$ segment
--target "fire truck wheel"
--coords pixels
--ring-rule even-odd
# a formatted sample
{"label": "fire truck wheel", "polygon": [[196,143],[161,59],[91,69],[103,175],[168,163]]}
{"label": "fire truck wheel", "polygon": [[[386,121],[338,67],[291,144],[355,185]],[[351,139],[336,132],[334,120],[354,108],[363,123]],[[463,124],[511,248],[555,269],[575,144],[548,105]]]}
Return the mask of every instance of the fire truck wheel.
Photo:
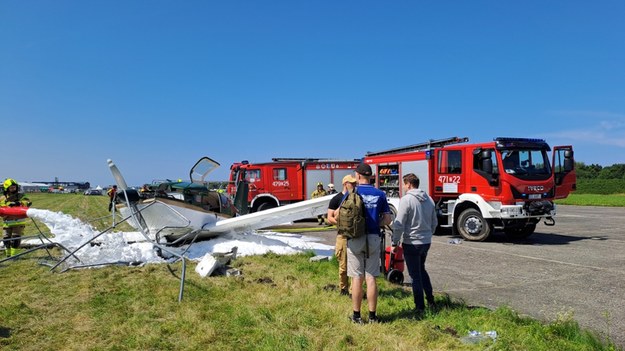
{"label": "fire truck wheel", "polygon": [[270,202],[264,202],[259,205],[257,211],[261,211],[270,209],[276,207],[275,204],[274,204]]}
{"label": "fire truck wheel", "polygon": [[516,240],[524,239],[530,236],[534,232],[536,228],[536,224],[535,223],[531,223],[522,228],[505,229],[505,233],[506,235],[509,239]]}
{"label": "fire truck wheel", "polygon": [[462,212],[458,218],[457,225],[457,229],[460,235],[465,239],[469,241],[483,241],[487,239],[492,230],[491,224],[482,217],[481,213],[477,209],[469,208]]}

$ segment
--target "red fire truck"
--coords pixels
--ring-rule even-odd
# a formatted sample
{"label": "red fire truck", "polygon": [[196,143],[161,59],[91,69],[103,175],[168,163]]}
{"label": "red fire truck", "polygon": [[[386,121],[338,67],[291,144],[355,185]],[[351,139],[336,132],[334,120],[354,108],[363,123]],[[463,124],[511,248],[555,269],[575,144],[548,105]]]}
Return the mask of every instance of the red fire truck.
{"label": "red fire truck", "polygon": [[440,228],[451,228],[453,232],[470,241],[484,241],[495,230],[501,230],[514,239],[525,238],[533,233],[538,222],[543,218],[546,225],[555,225],[553,217],[557,212],[553,199],[565,198],[575,189],[576,181],[572,146],[558,146],[553,148],[552,164],[549,160],[550,147],[543,139],[511,138],[495,138],[493,142],[466,144],[468,138],[453,137],[377,152],[367,153],[363,161],[371,165],[375,176],[372,180],[377,187],[386,192],[389,202],[396,208],[402,195],[402,177],[411,172],[420,178],[420,188],[428,192],[436,203]]}
{"label": "red fire truck", "polygon": [[[361,160],[338,160],[307,158],[273,158],[272,162],[258,163],[250,163],[246,161],[235,163],[230,167],[231,172],[227,192],[232,196],[248,193],[242,196],[247,199],[247,212],[254,212],[309,199],[311,195],[320,181],[327,190],[327,183],[335,183],[338,191],[342,190],[341,182],[343,177],[348,174],[352,174]],[[247,184],[247,187],[240,187],[239,184]],[[237,192],[237,188],[245,190]],[[238,203],[236,197],[234,203]]]}

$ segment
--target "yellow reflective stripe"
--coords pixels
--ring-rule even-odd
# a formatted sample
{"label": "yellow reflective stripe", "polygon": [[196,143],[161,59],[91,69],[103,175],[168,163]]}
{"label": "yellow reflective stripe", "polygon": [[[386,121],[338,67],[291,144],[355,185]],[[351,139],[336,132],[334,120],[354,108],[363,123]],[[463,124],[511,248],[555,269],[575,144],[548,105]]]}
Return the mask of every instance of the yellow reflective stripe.
{"label": "yellow reflective stripe", "polygon": [[24,219],[19,219],[15,220],[4,220],[4,227],[11,227],[21,225],[25,225],[27,221]]}

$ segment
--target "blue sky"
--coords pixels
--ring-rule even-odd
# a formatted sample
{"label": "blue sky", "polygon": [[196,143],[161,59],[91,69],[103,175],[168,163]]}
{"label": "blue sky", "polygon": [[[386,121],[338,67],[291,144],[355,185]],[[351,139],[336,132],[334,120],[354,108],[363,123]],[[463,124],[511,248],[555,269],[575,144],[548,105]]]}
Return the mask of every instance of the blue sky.
{"label": "blue sky", "polygon": [[468,136],[472,142],[489,141],[498,136],[542,137],[552,145],[573,144],[577,161],[607,165],[624,162],[625,140],[625,1],[612,1],[118,1],[1,1],[0,6],[0,113],[4,146],[0,175],[24,181],[86,181],[103,186],[114,183],[105,161],[113,158],[131,185],[167,178],[188,178],[188,170],[200,156],[209,156],[222,164],[211,179],[227,179],[229,164],[243,159],[260,162],[276,157],[307,157],[358,158],[369,152],[452,136]]}

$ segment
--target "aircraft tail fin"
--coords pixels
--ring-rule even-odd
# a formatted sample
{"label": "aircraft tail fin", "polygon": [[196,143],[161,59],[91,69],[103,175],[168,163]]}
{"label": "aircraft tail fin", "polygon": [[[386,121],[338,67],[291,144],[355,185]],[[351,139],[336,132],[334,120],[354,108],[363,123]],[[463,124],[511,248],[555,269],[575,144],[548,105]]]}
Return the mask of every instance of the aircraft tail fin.
{"label": "aircraft tail fin", "polygon": [[120,190],[126,190],[128,187],[126,182],[121,173],[117,167],[110,158],[109,160],[108,158],[107,162],[110,170]]}

